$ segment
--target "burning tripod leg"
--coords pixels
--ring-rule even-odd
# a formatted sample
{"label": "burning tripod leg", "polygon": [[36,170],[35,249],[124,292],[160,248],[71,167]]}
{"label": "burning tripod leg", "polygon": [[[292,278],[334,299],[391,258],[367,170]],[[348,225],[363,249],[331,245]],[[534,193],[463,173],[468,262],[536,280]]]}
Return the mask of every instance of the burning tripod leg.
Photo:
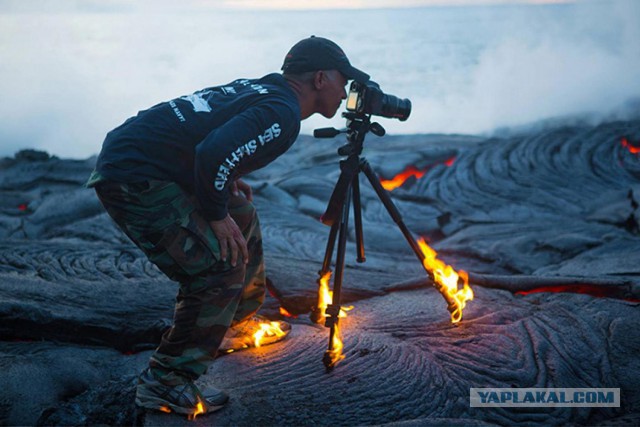
{"label": "burning tripod leg", "polygon": [[330,305],[326,310],[328,315],[325,322],[325,326],[330,327],[329,346],[322,359],[323,363],[328,371],[332,370],[338,362],[346,357],[342,354],[343,344],[339,328],[339,317],[341,310],[340,306]]}
{"label": "burning tripod leg", "polygon": [[451,315],[452,322],[457,324],[462,318],[462,313],[467,301],[473,299],[473,293],[468,284],[468,274],[462,270],[458,273],[450,266],[445,264],[436,258],[437,253],[422,239],[416,242],[411,233],[404,223],[400,214],[390,197],[366,159],[361,159],[360,166],[362,170],[390,215],[399,228],[412,249],[422,264],[433,283],[447,303],[447,308]]}
{"label": "burning tripod leg", "polygon": [[[351,202],[352,182],[348,182],[344,191],[345,197],[340,204],[332,205],[340,208],[341,214],[339,222],[335,222],[335,214],[328,211],[323,220],[327,222],[333,222],[325,255],[325,262],[321,271],[319,299],[318,307],[326,306],[324,324],[331,329],[328,348],[323,358],[323,362],[327,370],[331,370],[339,361],[343,359],[342,350],[343,345],[341,340],[338,323],[341,311],[340,303],[347,235],[348,231],[349,209]],[[328,282],[330,275],[329,268],[335,243],[336,234],[338,234],[338,246],[336,262],[336,272],[334,278],[333,292],[328,292]],[[351,179],[358,179],[357,174],[352,175]],[[356,212],[357,219],[360,212]]]}
{"label": "burning tripod leg", "polygon": [[332,297],[329,288],[329,282],[331,275],[331,261],[333,254],[333,250],[339,227],[339,223],[336,222],[332,225],[328,240],[322,269],[318,272],[319,276],[317,281],[318,287],[318,297],[316,306],[312,310],[310,316],[311,320],[315,323],[325,323],[325,314],[327,306],[332,303]]}

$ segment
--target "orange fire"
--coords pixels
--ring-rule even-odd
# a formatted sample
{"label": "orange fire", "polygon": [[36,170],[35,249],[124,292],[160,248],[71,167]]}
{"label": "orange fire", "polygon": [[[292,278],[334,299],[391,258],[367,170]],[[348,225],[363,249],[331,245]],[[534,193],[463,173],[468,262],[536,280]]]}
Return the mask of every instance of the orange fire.
{"label": "orange fire", "polygon": [[640,148],[639,146],[635,146],[629,143],[626,138],[623,137],[621,141],[621,145],[629,150],[630,153],[635,154],[639,154],[640,152]]}
{"label": "orange fire", "polygon": [[289,312],[283,307],[281,306],[279,309],[280,314],[283,316],[288,317],[297,318],[297,315],[294,315]]}
{"label": "orange fire", "polygon": [[326,307],[332,303],[332,293],[329,289],[329,282],[331,275],[330,271],[323,275],[320,279],[318,291],[318,308],[320,319],[324,319],[326,316]]}
{"label": "orange fire", "polygon": [[285,335],[285,333],[280,326],[280,322],[276,321],[267,322],[261,323],[259,328],[253,335],[254,343],[255,347],[260,347],[263,339],[267,336],[276,336],[280,337]]}
{"label": "orange fire", "polygon": [[195,420],[196,417],[201,414],[205,413],[205,407],[199,397],[195,409],[195,411],[190,415],[188,417],[189,420]]}
{"label": "orange fire", "polygon": [[[458,323],[462,318],[462,313],[467,301],[473,300],[474,295],[472,290],[468,284],[468,274],[464,271],[456,272],[452,267],[437,259],[437,252],[429,246],[423,238],[418,240],[418,244],[424,255],[423,266],[432,276],[437,288],[443,295],[449,304],[449,309],[451,312],[451,323]],[[462,289],[457,288],[459,279],[462,279],[463,283]]]}
{"label": "orange fire", "polygon": [[[319,318],[323,319],[327,317],[326,311],[327,307],[333,303],[333,293],[329,289],[329,282],[331,275],[330,271],[321,276],[320,281],[318,299],[318,306]],[[330,366],[333,366],[346,357],[342,354],[343,344],[341,334],[338,325],[338,321],[334,325],[334,334],[332,340],[332,350],[327,352],[330,359]],[[343,307],[340,309],[338,317],[343,318],[347,317],[346,311],[353,309],[353,305],[348,307]]]}
{"label": "orange fire", "polygon": [[[326,312],[327,306],[331,305],[333,301],[333,292],[329,290],[329,281],[332,273],[329,270],[320,280],[320,284],[318,292],[318,309],[321,319],[327,317]],[[352,310],[354,306],[350,306],[346,307],[341,307],[338,317],[343,318],[347,317],[346,312]]]}
{"label": "orange fire", "polygon": [[339,327],[337,321],[334,325],[334,333],[332,341],[332,349],[329,351],[327,351],[327,356],[331,362],[327,365],[332,367],[345,358],[345,356],[342,352],[343,348],[343,343]]}
{"label": "orange fire", "polygon": [[[206,412],[205,409],[204,405],[198,396],[198,401],[194,409],[193,413],[188,415],[187,418],[190,420],[194,420],[197,416]],[[160,411],[166,413],[171,413],[173,412],[171,408],[165,405],[158,407],[159,412]]]}

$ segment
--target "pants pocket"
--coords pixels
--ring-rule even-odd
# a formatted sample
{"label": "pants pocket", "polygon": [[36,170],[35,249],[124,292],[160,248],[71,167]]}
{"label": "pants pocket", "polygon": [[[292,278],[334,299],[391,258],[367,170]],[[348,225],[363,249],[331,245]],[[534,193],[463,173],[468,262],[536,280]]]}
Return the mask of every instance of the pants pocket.
{"label": "pants pocket", "polygon": [[153,236],[160,239],[148,253],[150,260],[171,278],[182,275],[194,276],[208,270],[223,270],[224,263],[220,261],[220,253],[218,241],[210,227],[203,218],[195,212],[171,225],[164,230],[161,236]]}

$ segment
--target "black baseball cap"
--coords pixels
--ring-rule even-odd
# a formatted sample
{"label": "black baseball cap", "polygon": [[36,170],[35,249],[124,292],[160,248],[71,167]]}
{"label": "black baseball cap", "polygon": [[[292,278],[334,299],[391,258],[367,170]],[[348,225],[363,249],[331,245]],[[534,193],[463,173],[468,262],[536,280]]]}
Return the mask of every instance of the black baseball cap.
{"label": "black baseball cap", "polygon": [[356,81],[360,83],[366,83],[370,76],[352,66],[342,49],[335,43],[325,38],[313,36],[302,40],[292,47],[285,58],[281,69],[285,73],[295,74],[320,70],[329,70],[334,69],[340,71],[347,79]]}

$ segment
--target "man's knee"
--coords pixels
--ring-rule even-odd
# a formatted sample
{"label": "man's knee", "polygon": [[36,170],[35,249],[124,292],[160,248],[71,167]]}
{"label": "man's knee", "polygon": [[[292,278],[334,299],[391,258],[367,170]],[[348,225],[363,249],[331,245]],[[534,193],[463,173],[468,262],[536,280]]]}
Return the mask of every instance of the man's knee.
{"label": "man's knee", "polygon": [[232,301],[239,299],[243,291],[246,269],[244,263],[238,263],[237,266],[222,270],[211,268],[203,271],[198,274],[182,278],[180,290],[181,295],[195,297],[208,304],[221,304],[225,305]]}

